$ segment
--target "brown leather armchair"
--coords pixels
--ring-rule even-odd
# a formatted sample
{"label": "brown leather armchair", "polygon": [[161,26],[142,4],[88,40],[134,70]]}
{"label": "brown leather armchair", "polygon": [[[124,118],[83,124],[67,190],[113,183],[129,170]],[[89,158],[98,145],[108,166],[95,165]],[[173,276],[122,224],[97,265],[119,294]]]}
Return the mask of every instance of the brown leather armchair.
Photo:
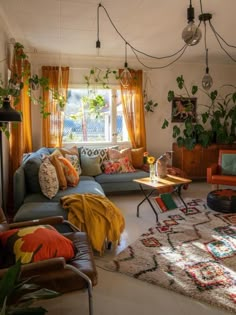
{"label": "brown leather armchair", "polygon": [[[212,164],[211,166],[207,168],[207,183],[213,184],[212,185],[216,185],[217,186],[217,190],[219,188],[219,185],[228,185],[228,186],[236,186],[236,175],[231,175],[231,174],[225,174],[222,172],[222,161],[224,154],[230,155],[229,154],[235,155],[231,157],[234,159],[234,156],[235,156],[235,159],[236,159],[236,150],[219,150],[219,158],[218,158],[218,163]],[[235,164],[236,164],[236,161],[235,161]]]}
{"label": "brown leather armchair", "polygon": [[[15,228],[20,228],[28,226],[44,224],[49,224],[53,226],[64,224],[68,226],[72,231],[62,235],[72,240],[74,245],[77,249],[75,257],[68,262],[67,263],[63,257],[54,258],[42,261],[22,265],[22,278],[26,278],[37,275],[33,280],[34,283],[38,284],[42,287],[57,291],[63,293],[75,290],[87,289],[89,306],[89,314],[92,315],[93,313],[92,288],[97,284],[97,273],[93,255],[89,240],[85,232],[81,232],[62,217],[52,217],[36,220],[20,222],[8,224],[1,208],[0,210],[0,232]],[[7,269],[5,268],[0,269],[0,279]]]}

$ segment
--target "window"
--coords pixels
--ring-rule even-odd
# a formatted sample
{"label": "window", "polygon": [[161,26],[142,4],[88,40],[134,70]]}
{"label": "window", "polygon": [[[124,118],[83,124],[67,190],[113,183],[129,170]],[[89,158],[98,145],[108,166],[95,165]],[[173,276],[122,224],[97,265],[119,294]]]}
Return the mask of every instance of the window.
{"label": "window", "polygon": [[128,142],[128,135],[124,120],[121,101],[121,94],[120,90],[116,88],[108,89],[97,89],[96,92],[83,88],[69,88],[68,91],[67,103],[65,111],[64,119],[63,142],[66,143],[93,143],[95,142],[106,143]]}

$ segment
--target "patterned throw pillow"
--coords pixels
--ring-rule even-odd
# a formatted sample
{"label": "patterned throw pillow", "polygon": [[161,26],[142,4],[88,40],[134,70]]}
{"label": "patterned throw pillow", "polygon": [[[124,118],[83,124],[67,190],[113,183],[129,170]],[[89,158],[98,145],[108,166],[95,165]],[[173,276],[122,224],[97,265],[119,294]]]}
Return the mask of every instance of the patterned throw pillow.
{"label": "patterned throw pillow", "polygon": [[4,254],[8,263],[8,264],[12,264],[21,258],[21,263],[24,264],[40,261],[56,257],[64,257],[67,261],[75,256],[73,242],[62,235],[55,229],[49,225],[40,225],[38,226],[32,226],[19,229],[19,228],[6,231],[0,233],[0,240],[2,244],[4,250]]}
{"label": "patterned throw pillow", "polygon": [[78,173],[69,160],[62,156],[59,156],[58,158],[61,163],[63,167],[65,176],[67,181],[67,185],[73,187],[77,185],[79,181],[79,175]]}
{"label": "patterned throw pillow", "polygon": [[104,173],[106,174],[125,173],[134,172],[136,171],[129,160],[128,157],[124,157],[116,160],[111,160],[105,161],[103,162],[104,168]]}
{"label": "patterned throw pillow", "polygon": [[59,184],[59,189],[64,190],[67,188],[67,181],[65,176],[63,167],[61,163],[58,158],[61,155],[57,155],[55,154],[50,156],[49,157],[50,161],[55,168],[57,173],[57,176]]}
{"label": "patterned throw pillow", "polygon": [[119,151],[119,150],[111,148],[108,148],[108,156],[109,160],[114,160],[119,159],[124,157],[128,157],[129,161],[132,161],[131,152],[131,148],[126,148]]}
{"label": "patterned throw pillow", "polygon": [[70,148],[58,148],[53,152],[58,151],[60,156],[61,155],[62,155],[69,160],[76,170],[77,170],[79,176],[82,172],[80,163],[78,147],[76,146],[74,146]]}
{"label": "patterned throw pillow", "polygon": [[68,159],[73,166],[76,170],[78,173],[78,175],[81,175],[82,171],[80,163],[79,156],[77,155],[65,154],[65,158]]}
{"label": "patterned throw pillow", "polygon": [[121,169],[121,166],[119,160],[108,160],[103,162],[104,169],[104,173],[107,174],[113,174],[120,173]]}
{"label": "patterned throw pillow", "polygon": [[95,156],[99,156],[100,161],[100,165],[102,168],[103,162],[103,161],[108,160],[108,149],[106,148],[94,148],[86,147],[82,147],[80,153],[82,154],[80,155],[85,155],[90,157]]}
{"label": "patterned throw pillow", "polygon": [[39,183],[43,194],[50,199],[52,199],[57,193],[59,189],[59,184],[55,167],[50,163],[49,157],[45,157],[41,165],[40,166],[38,175],[39,177]]}

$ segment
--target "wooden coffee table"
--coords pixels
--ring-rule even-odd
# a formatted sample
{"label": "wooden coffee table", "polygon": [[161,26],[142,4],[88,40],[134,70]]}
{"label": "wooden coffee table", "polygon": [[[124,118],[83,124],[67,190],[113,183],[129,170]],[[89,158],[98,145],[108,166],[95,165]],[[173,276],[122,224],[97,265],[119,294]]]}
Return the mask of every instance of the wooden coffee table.
{"label": "wooden coffee table", "polygon": [[[150,199],[150,197],[153,193],[154,192],[158,192],[159,188],[173,187],[173,191],[170,193],[177,193],[178,196],[184,205],[187,210],[187,206],[183,199],[181,195],[181,190],[183,186],[184,185],[193,182],[189,179],[184,178],[171,175],[168,175],[164,178],[156,177],[154,181],[151,181],[150,177],[148,177],[132,180],[139,184],[140,188],[144,195],[144,199],[137,205],[137,217],[139,217],[139,209],[142,204],[147,200],[152,209],[155,214],[157,223],[158,221],[158,215],[155,208],[152,203]],[[144,188],[144,186],[146,186],[150,187],[151,191],[146,192]]]}

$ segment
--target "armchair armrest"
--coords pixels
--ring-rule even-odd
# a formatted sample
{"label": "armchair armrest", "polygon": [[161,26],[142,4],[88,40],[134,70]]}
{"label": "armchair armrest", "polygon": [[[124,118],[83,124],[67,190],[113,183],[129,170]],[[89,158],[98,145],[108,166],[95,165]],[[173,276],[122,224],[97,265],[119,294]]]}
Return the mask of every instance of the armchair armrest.
{"label": "armchair armrest", "polygon": [[[64,258],[62,257],[58,257],[56,258],[52,258],[50,259],[37,262],[35,262],[27,264],[23,264],[21,267],[21,271],[23,276],[25,277],[27,276],[28,277],[37,275],[37,273],[40,274],[40,272],[46,272],[65,269],[66,262]],[[0,270],[0,278],[7,272],[8,268],[3,268],[1,269]]]}
{"label": "armchair armrest", "polygon": [[18,222],[9,224],[9,227],[10,229],[19,228],[30,226],[42,225],[47,224],[52,225],[59,224],[64,222],[64,218],[61,216],[55,216],[53,217],[49,217],[38,219],[27,221]]}
{"label": "armchair armrest", "polygon": [[212,176],[218,174],[219,174],[220,170],[220,166],[216,163],[213,164],[207,168],[207,182],[210,183],[211,183]]}

